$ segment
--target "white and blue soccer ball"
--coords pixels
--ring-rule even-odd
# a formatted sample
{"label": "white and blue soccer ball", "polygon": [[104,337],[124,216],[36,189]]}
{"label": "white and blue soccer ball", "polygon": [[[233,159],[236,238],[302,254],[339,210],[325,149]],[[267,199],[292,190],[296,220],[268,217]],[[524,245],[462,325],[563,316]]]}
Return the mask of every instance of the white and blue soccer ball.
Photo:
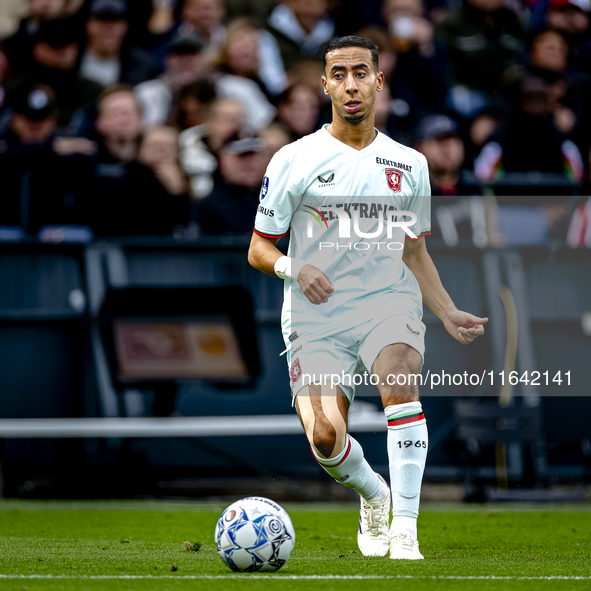
{"label": "white and blue soccer ball", "polygon": [[283,566],[289,558],[295,545],[295,531],[289,515],[280,505],[269,499],[261,497],[246,497],[232,504],[225,509],[218,520],[215,530],[215,541],[218,553],[230,569],[239,572],[274,572]]}

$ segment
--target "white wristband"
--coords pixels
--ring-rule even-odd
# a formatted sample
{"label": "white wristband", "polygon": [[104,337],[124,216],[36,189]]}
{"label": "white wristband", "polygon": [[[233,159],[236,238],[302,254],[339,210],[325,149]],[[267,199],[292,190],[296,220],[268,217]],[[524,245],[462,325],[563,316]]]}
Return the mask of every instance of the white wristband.
{"label": "white wristband", "polygon": [[285,256],[281,256],[276,262],[274,266],[274,272],[278,277],[283,279],[292,278],[297,280],[300,270],[306,263],[299,259]]}

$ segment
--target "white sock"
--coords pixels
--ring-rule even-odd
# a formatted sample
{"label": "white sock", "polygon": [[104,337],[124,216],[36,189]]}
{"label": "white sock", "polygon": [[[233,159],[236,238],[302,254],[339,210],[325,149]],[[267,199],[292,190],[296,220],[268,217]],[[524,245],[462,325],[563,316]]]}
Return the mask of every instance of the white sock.
{"label": "white sock", "polygon": [[359,443],[347,434],[345,447],[341,453],[335,457],[329,459],[321,458],[312,450],[316,459],[326,472],[333,477],[336,481],[357,492],[365,499],[371,499],[376,497],[380,492],[382,481],[372,469],[364,457],[363,451]]}
{"label": "white sock", "polygon": [[391,534],[400,530],[416,537],[416,521],[419,513],[420,491],[427,453],[428,445],[428,433],[425,419],[420,401],[396,405],[392,405],[385,408],[385,413],[388,420],[388,435],[387,442],[389,461],[392,496],[392,515]]}
{"label": "white sock", "polygon": [[417,539],[417,518],[400,515],[396,515],[392,517],[390,529],[391,536],[397,533],[403,533],[411,536],[415,539]]}

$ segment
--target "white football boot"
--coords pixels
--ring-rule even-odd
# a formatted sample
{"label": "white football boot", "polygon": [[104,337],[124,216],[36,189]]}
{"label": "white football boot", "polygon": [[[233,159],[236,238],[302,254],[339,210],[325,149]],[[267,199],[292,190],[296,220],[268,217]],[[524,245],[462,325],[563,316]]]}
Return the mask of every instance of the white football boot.
{"label": "white football boot", "polygon": [[364,556],[387,556],[389,545],[389,523],[391,503],[391,495],[390,490],[383,478],[379,476],[380,480],[385,484],[388,492],[387,496],[384,500],[378,498],[370,500],[361,499],[361,503],[360,518],[358,536],[358,545],[361,552]]}
{"label": "white football boot", "polygon": [[419,542],[412,536],[400,531],[393,534],[389,540],[390,559],[420,560],[425,559],[419,550]]}

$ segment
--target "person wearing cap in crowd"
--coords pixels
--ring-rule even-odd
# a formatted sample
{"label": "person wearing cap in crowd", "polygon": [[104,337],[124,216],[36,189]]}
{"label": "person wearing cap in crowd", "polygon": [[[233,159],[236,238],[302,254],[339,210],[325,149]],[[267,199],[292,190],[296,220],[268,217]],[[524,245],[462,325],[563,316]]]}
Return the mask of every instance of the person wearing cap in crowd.
{"label": "person wearing cap in crowd", "polygon": [[11,71],[13,76],[19,75],[31,65],[31,48],[35,37],[43,21],[60,17],[66,10],[69,0],[29,0],[25,1],[19,0],[22,4],[26,5],[25,9],[27,14],[21,20],[17,31],[3,41],[3,49],[10,63]]}
{"label": "person wearing cap in crowd", "polygon": [[461,169],[464,162],[465,152],[464,142],[459,134],[459,126],[456,120],[444,114],[433,114],[423,118],[417,127],[414,148],[425,155],[428,163],[432,197],[442,196],[449,197],[472,195],[480,194],[478,186],[467,184],[462,180]]}
{"label": "person wearing cap in crowd", "polygon": [[125,42],[129,27],[127,7],[125,0],[93,0],[90,5],[88,18],[85,25],[85,30],[87,42],[81,59],[80,68],[81,74],[105,87],[120,82],[135,85],[150,79],[157,74],[157,70],[150,55],[145,51],[137,47],[131,47]]}
{"label": "person wearing cap in crowd", "polygon": [[467,238],[471,236],[472,230],[468,221],[470,216],[457,207],[457,213],[453,218],[451,234],[449,233],[450,207],[456,204],[465,201],[465,197],[480,195],[481,191],[479,185],[467,183],[463,177],[461,169],[464,162],[465,152],[464,142],[459,134],[459,126],[456,120],[447,115],[439,113],[426,116],[420,121],[416,130],[414,148],[425,155],[429,166],[429,176],[433,201],[433,214],[432,237],[443,237],[446,242],[453,244],[457,237]]}
{"label": "person wearing cap in crowd", "polygon": [[49,86],[55,94],[58,107],[58,125],[67,126],[74,112],[82,106],[95,100],[102,90],[102,86],[84,77],[77,72],[77,63],[79,52],[78,36],[72,20],[66,19],[56,19],[43,21],[33,41],[32,50],[33,62],[30,68],[19,77],[11,82],[7,89],[7,100],[12,95],[35,83],[39,83]]}
{"label": "person wearing cap in crowd", "polygon": [[60,137],[56,135],[58,111],[55,95],[50,87],[36,84],[25,88],[14,96],[8,129],[0,138],[0,177],[2,181],[2,224],[19,226],[32,233],[36,233],[41,226],[49,224],[73,224],[84,223],[84,215],[72,196],[71,186],[77,173],[79,160],[95,152],[94,144],[85,139]]}
{"label": "person wearing cap in crowd", "polygon": [[188,34],[179,33],[172,37],[167,46],[164,72],[157,78],[142,83],[136,86],[135,91],[142,105],[144,113],[144,123],[147,128],[152,126],[165,124],[172,113],[176,97],[182,88],[196,80],[207,71],[207,64],[202,53],[203,45],[198,36],[192,32]]}
{"label": "person wearing cap in crowd", "polygon": [[204,234],[220,235],[226,233],[251,233],[253,220],[259,206],[259,188],[266,160],[264,155],[265,145],[260,138],[248,137],[229,142],[221,152],[218,174],[211,194],[201,202],[194,203],[189,217],[197,223]]}

